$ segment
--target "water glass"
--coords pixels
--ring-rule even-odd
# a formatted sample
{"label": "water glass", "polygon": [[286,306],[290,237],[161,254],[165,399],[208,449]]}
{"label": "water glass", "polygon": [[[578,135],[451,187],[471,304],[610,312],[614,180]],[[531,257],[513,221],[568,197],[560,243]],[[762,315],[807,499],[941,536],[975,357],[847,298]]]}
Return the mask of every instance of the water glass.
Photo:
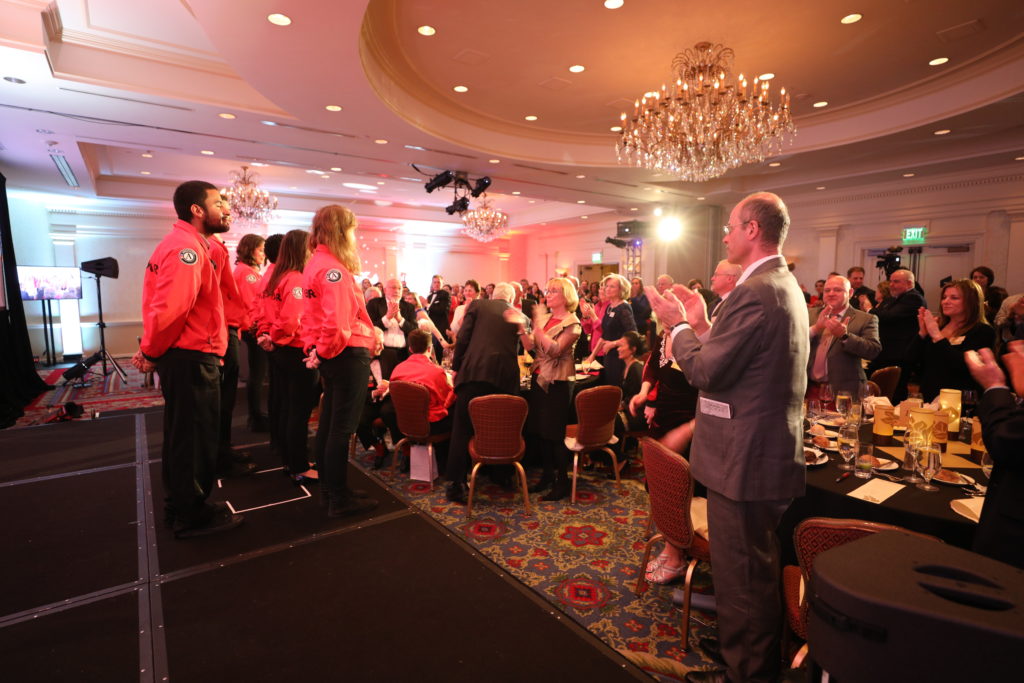
{"label": "water glass", "polygon": [[941,469],[941,451],[938,445],[932,445],[930,444],[918,450],[918,456],[919,472],[923,479],[923,483],[917,484],[917,488],[923,491],[932,492],[937,491],[938,487],[930,483],[935,474]]}
{"label": "water glass", "polygon": [[822,408],[820,400],[810,400],[807,404],[807,419],[813,425],[822,414]]}
{"label": "water glass", "polygon": [[925,446],[926,442],[913,438],[909,432],[906,436],[904,444],[905,450],[901,468],[904,472],[903,481],[909,484],[916,484],[924,481],[917,473],[917,462],[919,455],[919,450]]}
{"label": "water glass", "polygon": [[855,468],[852,463],[857,453],[858,443],[858,429],[856,425],[850,424],[845,424],[840,430],[838,436],[838,443],[839,453],[843,461],[838,466],[839,470],[850,471]]}
{"label": "water glass", "polygon": [[853,401],[850,392],[845,391],[841,391],[836,394],[835,399],[836,410],[844,416],[844,418],[848,418]]}
{"label": "water glass", "polygon": [[856,477],[866,479],[871,478],[873,463],[873,445],[870,443],[860,443],[857,448],[856,469],[854,473]]}

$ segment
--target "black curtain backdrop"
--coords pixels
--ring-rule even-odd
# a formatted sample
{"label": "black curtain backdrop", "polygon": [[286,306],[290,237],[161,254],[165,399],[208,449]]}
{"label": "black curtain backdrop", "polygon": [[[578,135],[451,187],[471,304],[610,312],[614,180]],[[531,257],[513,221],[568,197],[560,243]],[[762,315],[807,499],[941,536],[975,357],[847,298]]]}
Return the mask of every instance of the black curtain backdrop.
{"label": "black curtain backdrop", "polygon": [[23,416],[23,407],[48,388],[36,372],[29,340],[27,325],[18,281],[12,231],[7,197],[5,176],[0,172],[0,247],[7,309],[0,309],[0,429],[11,426],[17,418]]}

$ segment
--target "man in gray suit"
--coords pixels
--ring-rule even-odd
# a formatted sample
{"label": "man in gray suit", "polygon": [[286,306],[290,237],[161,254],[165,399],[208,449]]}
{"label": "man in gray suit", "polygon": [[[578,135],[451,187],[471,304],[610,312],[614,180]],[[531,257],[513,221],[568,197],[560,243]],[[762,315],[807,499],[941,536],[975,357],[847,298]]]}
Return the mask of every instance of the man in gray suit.
{"label": "man in gray suit", "polygon": [[823,307],[810,310],[810,318],[816,321],[810,328],[810,359],[807,367],[809,380],[808,399],[817,399],[822,385],[828,385],[834,397],[840,391],[847,391],[856,399],[866,380],[862,359],[872,360],[881,352],[881,346],[878,330],[878,320],[876,316],[856,309],[850,304],[852,289],[850,281],[842,276],[832,276],[826,282],[823,289]]}
{"label": "man in gray suit", "polygon": [[768,192],[747,196],[732,210],[724,239],[728,260],[745,269],[711,328],[702,296],[679,288],[663,297],[653,288],[647,293],[659,318],[671,332],[672,353],[692,385],[700,390],[691,455],[692,474],[708,488],[708,521],[721,655],[727,671],[691,672],[686,680],[775,681],[779,675],[782,616],[780,589],[781,572],[776,527],[793,498],[805,492],[805,466],[802,451],[802,402],[806,387],[809,325],[803,294],[780,253],[789,227],[788,211],[781,198]]}

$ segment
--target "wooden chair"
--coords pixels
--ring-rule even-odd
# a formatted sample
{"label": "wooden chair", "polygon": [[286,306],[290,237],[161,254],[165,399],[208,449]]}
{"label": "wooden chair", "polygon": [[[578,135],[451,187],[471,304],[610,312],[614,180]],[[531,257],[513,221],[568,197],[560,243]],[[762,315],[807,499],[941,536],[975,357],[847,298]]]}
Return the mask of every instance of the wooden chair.
{"label": "wooden chair", "polygon": [[397,423],[403,437],[395,446],[391,466],[391,472],[394,476],[397,461],[402,451],[412,445],[428,445],[445,441],[451,437],[450,432],[438,434],[430,434],[429,409],[429,391],[423,386],[412,382],[402,381],[392,381],[389,386],[389,391],[396,414]]}
{"label": "wooden chair", "polygon": [[874,381],[868,380],[865,385],[864,393],[865,397],[877,397],[882,395],[880,387]]}
{"label": "wooden chair", "polygon": [[467,509],[467,517],[472,515],[476,478],[479,468],[483,465],[513,465],[516,469],[526,512],[531,514],[526,475],[520,462],[525,452],[525,443],[522,433],[528,410],[527,400],[519,396],[505,395],[489,395],[472,399],[469,404],[469,412],[475,435],[470,440],[468,447],[470,457],[474,463],[470,475]]}
{"label": "wooden chair", "polygon": [[[815,558],[821,552],[882,531],[895,531],[939,542],[938,538],[889,524],[871,522],[855,519],[841,519],[818,517],[806,519],[799,523],[794,531],[794,546],[800,567],[788,566],[783,568],[783,593],[786,618],[792,632],[806,642],[808,604],[803,589],[809,584]],[[794,656],[790,668],[799,668],[808,652],[808,646],[805,642]]]}
{"label": "wooden chair", "polygon": [[695,502],[704,507],[706,516],[706,500],[702,498],[693,499],[693,480],[686,460],[656,440],[644,437],[641,442],[647,476],[651,513],[659,531],[646,542],[639,569],[639,577],[635,591],[638,596],[647,589],[646,569],[653,544],[660,540],[670,544],[689,559],[684,582],[684,600],[682,616],[681,649],[686,653],[688,646],[692,579],[698,561],[710,562],[710,551],[708,537],[695,530],[692,507]]}
{"label": "wooden chair", "polygon": [[877,385],[882,396],[886,396],[891,403],[900,379],[901,369],[897,366],[889,366],[874,371],[869,379]]}
{"label": "wooden chair", "polygon": [[616,482],[620,483],[620,467],[615,453],[609,446],[617,443],[618,439],[614,434],[615,421],[623,393],[619,387],[611,386],[600,386],[584,390],[577,395],[575,402],[578,421],[578,425],[568,425],[564,442],[569,451],[574,454],[573,465],[571,502],[576,503],[576,496],[580,456],[596,451],[603,451],[611,457]]}

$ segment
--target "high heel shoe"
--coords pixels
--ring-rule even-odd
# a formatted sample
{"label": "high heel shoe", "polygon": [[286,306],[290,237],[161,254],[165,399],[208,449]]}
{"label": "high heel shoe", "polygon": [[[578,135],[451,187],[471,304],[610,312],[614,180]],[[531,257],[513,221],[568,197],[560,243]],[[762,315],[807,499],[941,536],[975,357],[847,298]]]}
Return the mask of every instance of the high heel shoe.
{"label": "high heel shoe", "polygon": [[658,566],[654,571],[646,575],[646,579],[651,583],[663,585],[673,582],[684,575],[686,571],[686,563],[681,564],[677,567],[672,567],[664,563]]}

